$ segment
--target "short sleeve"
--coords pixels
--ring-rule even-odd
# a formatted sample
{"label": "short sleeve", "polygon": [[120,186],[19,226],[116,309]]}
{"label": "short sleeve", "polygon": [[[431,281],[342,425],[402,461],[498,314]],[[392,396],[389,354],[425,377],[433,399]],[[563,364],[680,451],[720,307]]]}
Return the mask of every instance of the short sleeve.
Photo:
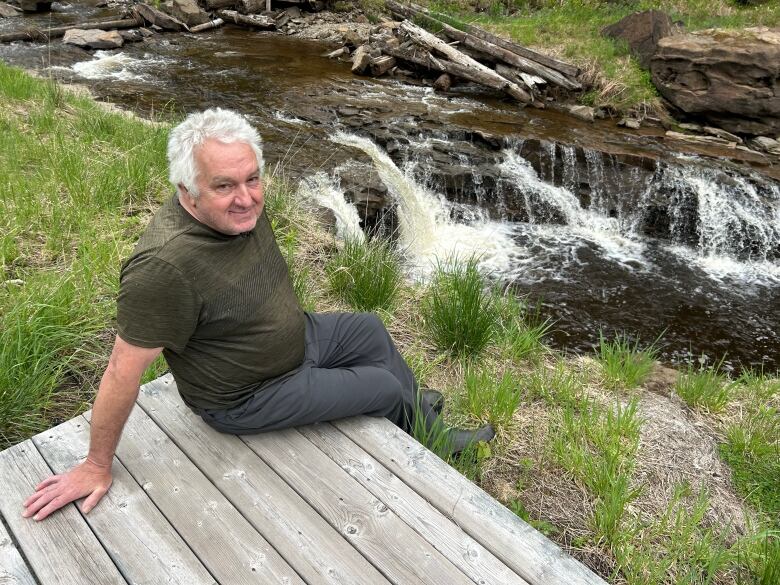
{"label": "short sleeve", "polygon": [[117,324],[119,336],[130,344],[145,348],[162,347],[180,353],[186,346],[196,327],[202,303],[200,296],[187,278],[174,266],[156,257],[133,258],[123,267],[117,306]]}

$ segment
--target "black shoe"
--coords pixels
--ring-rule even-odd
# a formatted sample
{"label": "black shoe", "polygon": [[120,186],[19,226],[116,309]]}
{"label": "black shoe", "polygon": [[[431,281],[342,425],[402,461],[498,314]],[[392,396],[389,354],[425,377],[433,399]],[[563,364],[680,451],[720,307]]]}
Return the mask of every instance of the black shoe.
{"label": "black shoe", "polygon": [[448,432],[448,449],[451,455],[456,455],[467,449],[470,445],[475,444],[481,441],[488,442],[492,440],[495,436],[495,432],[491,424],[487,424],[475,430],[451,429]]}
{"label": "black shoe", "polygon": [[421,411],[425,414],[432,411],[438,415],[441,413],[444,403],[443,395],[438,391],[425,388],[427,389],[420,389],[419,394],[420,405]]}

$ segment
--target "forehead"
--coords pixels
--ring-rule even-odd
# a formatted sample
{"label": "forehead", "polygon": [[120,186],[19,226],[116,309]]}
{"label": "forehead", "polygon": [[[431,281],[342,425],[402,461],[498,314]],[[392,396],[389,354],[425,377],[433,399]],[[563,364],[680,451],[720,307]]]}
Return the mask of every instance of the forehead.
{"label": "forehead", "polygon": [[240,142],[225,143],[215,139],[209,139],[197,147],[194,153],[199,172],[205,179],[216,175],[225,176],[230,176],[234,174],[241,174],[254,172],[258,168],[256,156],[250,145]]}

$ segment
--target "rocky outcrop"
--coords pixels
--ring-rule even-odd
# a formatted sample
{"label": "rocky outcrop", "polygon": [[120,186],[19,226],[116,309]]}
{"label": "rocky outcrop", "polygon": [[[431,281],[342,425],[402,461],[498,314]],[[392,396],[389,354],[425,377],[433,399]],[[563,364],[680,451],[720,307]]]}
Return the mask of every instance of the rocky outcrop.
{"label": "rocky outcrop", "polygon": [[674,27],[670,18],[664,11],[650,10],[629,15],[617,22],[602,29],[602,35],[618,40],[625,41],[632,53],[637,59],[643,68],[648,68],[652,57],[656,52],[658,43],[661,39],[672,35]]}
{"label": "rocky outcrop", "polygon": [[94,49],[113,49],[122,47],[124,40],[118,31],[105,31],[97,29],[89,29],[85,30],[79,29],[71,29],[66,31],[62,43],[75,45],[83,48]]}
{"label": "rocky outcrop", "polygon": [[144,21],[157,26],[165,30],[178,31],[184,29],[185,25],[180,20],[150,6],[145,4],[139,4],[134,6],[132,11],[136,18],[142,19]]}
{"label": "rocky outcrop", "polygon": [[651,72],[653,82],[663,97],[685,113],[701,118],[729,131],[741,134],[774,136],[780,134],[780,29],[753,28],[736,31],[710,30],[664,38],[659,41],[658,50],[651,60]]}

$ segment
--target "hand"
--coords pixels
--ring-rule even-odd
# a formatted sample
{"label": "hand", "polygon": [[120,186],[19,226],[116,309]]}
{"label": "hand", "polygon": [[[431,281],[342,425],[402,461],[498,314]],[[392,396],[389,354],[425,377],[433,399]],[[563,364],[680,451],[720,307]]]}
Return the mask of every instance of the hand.
{"label": "hand", "polygon": [[87,496],[80,509],[87,514],[98,502],[108,490],[112,482],[111,466],[102,466],[88,459],[64,474],[51,476],[39,484],[36,488],[36,492],[25,501],[23,505],[25,509],[22,516],[26,518],[32,516],[35,521],[42,520],[55,511],[73,501]]}

